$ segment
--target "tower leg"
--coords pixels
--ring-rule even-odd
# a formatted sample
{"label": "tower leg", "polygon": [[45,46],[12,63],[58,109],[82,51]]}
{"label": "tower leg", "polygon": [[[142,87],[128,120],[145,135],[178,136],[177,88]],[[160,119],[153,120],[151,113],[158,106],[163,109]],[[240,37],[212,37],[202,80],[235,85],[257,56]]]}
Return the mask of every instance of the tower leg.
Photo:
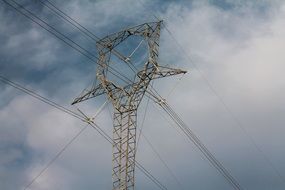
{"label": "tower leg", "polygon": [[113,180],[113,190],[134,190],[134,182],[135,162],[136,136],[137,114],[137,110],[128,110],[121,112],[115,109],[114,116],[113,141],[113,170],[112,174]]}

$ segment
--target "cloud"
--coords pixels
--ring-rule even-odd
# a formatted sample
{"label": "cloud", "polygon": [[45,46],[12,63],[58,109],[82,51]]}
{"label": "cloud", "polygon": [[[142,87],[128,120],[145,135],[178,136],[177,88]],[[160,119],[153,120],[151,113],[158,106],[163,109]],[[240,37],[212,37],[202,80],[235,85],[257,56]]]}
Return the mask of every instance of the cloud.
{"label": "cloud", "polygon": [[[283,75],[284,65],[283,47],[285,36],[283,24],[284,20],[284,5],[283,1],[144,1],[146,8],[139,3],[129,0],[111,1],[81,2],[73,0],[57,2],[67,13],[100,36],[115,32],[125,27],[153,19],[153,13],[164,19],[168,28],[190,56],[192,61],[187,60],[165,29],[162,30],[160,53],[160,64],[185,68],[190,72],[176,85],[177,78],[162,79],[155,84],[161,93],[168,98],[170,103],[192,129],[215,155],[233,174],[246,189],[266,189],[282,190],[284,186],[274,171],[264,159],[262,154],[267,155],[279,172],[284,175],[283,159],[285,152],[281,150],[284,143],[282,134],[284,121],[283,116],[284,79]],[[36,26],[30,24],[1,7],[0,31],[0,40],[4,44],[1,48],[1,73],[11,78],[68,107],[74,97],[93,80],[95,67],[77,53],[71,50]],[[0,184],[5,190],[23,188],[83,126],[80,122],[27,96],[1,85],[1,90],[0,129],[1,154],[0,161]],[[31,189],[111,189],[111,146],[92,129],[88,128],[31,187]],[[144,129],[144,133],[151,141],[181,181],[185,189],[229,189],[228,185],[220,175],[203,160],[193,145],[186,142],[186,138],[180,135],[154,107],[150,106]],[[148,146],[145,140],[141,139],[137,158],[156,176],[171,189],[177,185]],[[50,22],[96,53],[94,43],[83,38],[77,32],[50,15],[45,8],[39,7],[38,14],[48,17]],[[262,149],[263,153],[259,152],[229,114],[205,81],[205,78],[237,117],[249,134]],[[104,97],[81,104],[80,108],[91,116],[98,109]],[[112,131],[112,123],[107,108],[96,121],[111,135]],[[137,188],[152,189],[153,185],[137,171]],[[200,70],[195,69],[193,62]],[[14,178],[18,183],[12,183]]]}

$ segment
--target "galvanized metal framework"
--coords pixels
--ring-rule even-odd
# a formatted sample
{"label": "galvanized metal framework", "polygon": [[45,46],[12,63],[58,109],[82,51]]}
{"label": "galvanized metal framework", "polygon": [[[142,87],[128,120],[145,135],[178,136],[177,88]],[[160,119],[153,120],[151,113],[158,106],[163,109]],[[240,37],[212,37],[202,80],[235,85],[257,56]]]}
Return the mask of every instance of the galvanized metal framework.
{"label": "galvanized metal framework", "polygon": [[[135,166],[136,144],[137,112],[140,103],[152,80],[155,79],[180,74],[186,72],[179,69],[173,69],[166,67],[158,66],[158,54],[160,33],[162,21],[156,22],[146,23],[126,29],[117,33],[107,36],[97,41],[97,45],[99,56],[97,74],[97,78],[100,83],[94,86],[89,90],[74,100],[73,104],[75,104],[103,94],[106,94],[108,98],[113,105],[114,109],[113,120],[113,169],[112,173],[113,181],[113,190],[133,190],[135,183]],[[109,81],[107,75],[111,71],[110,58],[112,54],[116,56],[127,64],[133,64],[123,54],[114,49],[129,37],[134,35],[142,38],[147,43],[149,56],[142,70],[136,70],[136,74],[134,79],[124,86],[120,86],[114,81]],[[119,74],[124,75],[124,73]]]}

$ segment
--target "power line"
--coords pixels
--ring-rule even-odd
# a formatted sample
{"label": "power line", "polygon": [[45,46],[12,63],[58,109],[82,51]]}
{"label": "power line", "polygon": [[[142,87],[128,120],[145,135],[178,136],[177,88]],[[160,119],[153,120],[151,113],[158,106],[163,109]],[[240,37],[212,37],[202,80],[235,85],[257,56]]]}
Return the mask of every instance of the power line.
{"label": "power line", "polygon": [[160,161],[166,169],[171,176],[175,181],[180,188],[182,190],[183,188],[182,184],[181,183],[178,179],[177,177],[167,164],[159,153],[155,148],[148,138],[143,134],[142,129],[143,129],[146,118],[147,113],[149,105],[150,98],[148,98],[146,103],[146,107],[144,112],[141,126],[139,132],[139,134],[137,142],[136,151],[138,151],[139,145],[139,144],[141,137],[143,137],[152,150],[156,156]]}
{"label": "power line", "polygon": [[229,183],[231,185],[237,190],[241,190],[243,189],[239,183],[229,172],[215,157],[205,146],[200,140],[187,126],[182,120],[172,109],[167,103],[163,103],[159,105],[166,111],[166,112],[174,121],[179,127],[183,132],[189,139],[203,154],[212,165],[213,166],[216,168]]}
{"label": "power line", "polygon": [[226,169],[212,154],[205,146],[200,140],[189,128],[183,121],[173,110],[167,103],[166,100],[161,97],[155,89],[152,89],[155,91],[151,93],[147,92],[155,99],[154,101],[159,104],[159,105],[174,121],[182,131],[188,138],[203,154],[207,159],[222,175],[229,183],[231,185],[237,190],[241,190],[242,188],[240,184],[238,182]]}
{"label": "power line", "polygon": [[[70,24],[74,27],[78,29],[81,33],[89,38],[96,43],[100,38],[88,29],[82,25],[77,21],[64,12],[53,3],[47,0],[46,1],[38,0],[42,5],[46,7],[58,17],[63,19],[65,21]],[[126,62],[123,56],[114,48],[113,50],[115,54],[127,64],[127,66],[131,68],[131,70],[135,72],[133,68],[137,69],[132,65]],[[119,74],[121,75],[129,81],[131,82],[129,79],[120,73]],[[121,58],[123,57],[123,59]]]}
{"label": "power line", "polygon": [[[0,75],[0,81],[17,89],[41,101],[53,107],[70,115],[82,121],[87,123],[94,129],[106,140],[113,145],[113,141],[111,137],[99,126],[96,123],[87,121],[86,118],[56,103],[38,94],[31,90],[24,87],[23,86],[12,81],[7,78]],[[167,188],[145,168],[139,162],[135,161],[136,164],[139,170],[148,178],[161,189],[166,190],[167,190]]]}
{"label": "power line", "polygon": [[39,2],[50,10],[54,13],[59,17],[65,20],[73,26],[75,27],[81,32],[90,38],[95,41],[99,40],[100,38],[88,29],[82,25],[77,21],[64,12],[60,9],[53,3],[48,0],[42,1],[43,0],[38,0]]}
{"label": "power line", "polygon": [[84,120],[84,118],[80,115],[77,113],[62,106],[38,94],[33,91],[22,86],[12,81],[5,77],[0,75],[0,78],[1,82],[2,82],[15,88],[37,99],[49,105],[74,117],[81,120]]}
{"label": "power line", "polygon": [[178,189],[182,189],[180,190],[184,189],[182,184],[181,183],[178,178],[168,165],[166,162],[155,148],[148,138],[143,134],[142,135],[142,136],[150,147],[151,149],[155,154],[160,161],[164,166],[168,172],[180,188]]}

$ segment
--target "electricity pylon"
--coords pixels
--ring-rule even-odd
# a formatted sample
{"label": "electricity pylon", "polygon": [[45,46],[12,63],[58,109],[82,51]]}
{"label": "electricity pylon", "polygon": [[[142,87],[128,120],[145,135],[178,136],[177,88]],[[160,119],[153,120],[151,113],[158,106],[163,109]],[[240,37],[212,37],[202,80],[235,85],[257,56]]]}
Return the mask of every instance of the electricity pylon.
{"label": "electricity pylon", "polygon": [[[106,94],[109,100],[112,104],[114,108],[113,119],[113,167],[112,171],[113,185],[113,190],[134,190],[135,178],[135,168],[136,140],[137,116],[137,111],[141,101],[147,91],[151,81],[156,79],[179,74],[186,73],[186,72],[179,69],[175,69],[159,66],[158,61],[158,54],[160,33],[162,21],[156,22],[146,23],[126,29],[117,33],[109,35],[99,40],[96,44],[99,56],[98,59],[98,65],[96,77],[100,83],[95,85],[74,100],[72,104],[78,103],[103,94]],[[122,53],[115,49],[116,47],[131,36],[137,36],[146,42],[148,51],[148,59],[141,70],[137,70],[128,57],[123,55]],[[118,85],[116,81],[111,81],[108,77],[110,73],[122,76],[127,73],[118,73],[112,66],[113,64],[110,60],[112,54],[134,69],[136,73],[134,78],[127,84],[122,86]]]}

